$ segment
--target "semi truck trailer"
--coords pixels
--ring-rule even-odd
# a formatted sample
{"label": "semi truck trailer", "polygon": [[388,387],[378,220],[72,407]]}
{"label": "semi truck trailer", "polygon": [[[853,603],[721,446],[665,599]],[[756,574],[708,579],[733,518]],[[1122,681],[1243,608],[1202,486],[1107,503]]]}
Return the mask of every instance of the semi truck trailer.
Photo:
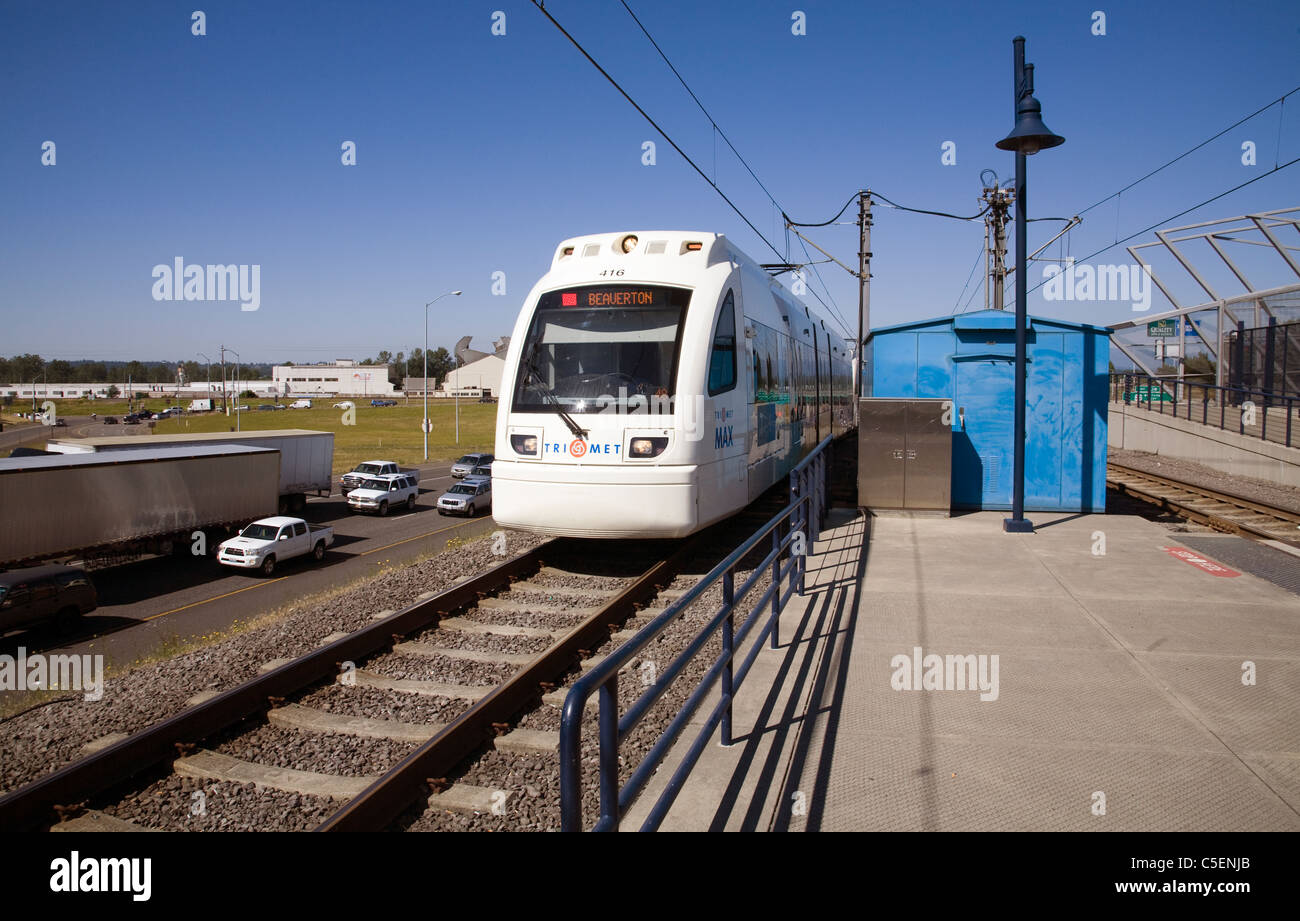
{"label": "semi truck trailer", "polygon": [[14,567],[61,559],[90,559],[142,553],[190,552],[201,531],[209,553],[230,531],[277,510],[281,455],[275,449],[212,444],[74,454],[0,458],[0,567]]}
{"label": "semi truck trailer", "polygon": [[149,447],[241,445],[276,449],[281,452],[278,511],[299,513],[305,508],[306,496],[310,494],[328,496],[332,488],[332,467],[334,447],[334,433],[310,430],[284,429],[244,432],[226,432],[89,438],[81,439],[68,438],[49,441],[48,450],[63,453],[94,453]]}

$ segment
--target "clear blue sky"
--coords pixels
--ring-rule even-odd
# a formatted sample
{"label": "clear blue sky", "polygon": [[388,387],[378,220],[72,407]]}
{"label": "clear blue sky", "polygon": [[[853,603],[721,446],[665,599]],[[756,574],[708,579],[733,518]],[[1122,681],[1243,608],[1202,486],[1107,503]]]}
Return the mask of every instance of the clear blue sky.
{"label": "clear blue sky", "polygon": [[[471,333],[479,349],[510,330],[523,298],[564,236],[619,229],[686,228],[725,232],[760,262],[777,258],[527,0],[397,3],[56,3],[7,1],[0,10],[0,202],[0,355],[34,351],[49,358],[178,359],[227,343],[249,361],[332,359],[420,345],[422,303],[453,287],[466,294],[440,302],[430,316],[430,343],[443,346]],[[906,205],[974,215],[983,168],[1012,176],[1013,157],[992,147],[1012,127],[1011,38],[1025,34],[1046,123],[1068,143],[1030,159],[1030,216],[1070,216],[1300,83],[1300,4],[1275,0],[1240,7],[1216,2],[1076,2],[628,1],[784,209],[799,221],[826,220],[863,185]],[[780,215],[719,141],[691,100],[617,1],[550,0],[548,8],[783,250]],[[1081,256],[1300,155],[1299,94],[1233,132],[1085,218],[1068,243]],[[874,230],[873,326],[951,313],[981,244],[983,227],[879,208]],[[153,301],[151,268],[180,256],[190,263],[260,264],[261,308],[245,313],[233,302]],[[1182,218],[1182,223],[1300,204],[1299,164]],[[1130,315],[1127,304],[1044,303],[1039,292],[1029,304],[1033,312],[1102,324]],[[856,280],[830,264],[820,271],[845,317],[856,315]],[[813,235],[846,263],[855,260],[856,230],[840,226]],[[657,166],[640,164],[644,140],[658,142]],[[1242,166],[1241,143],[1255,141],[1259,166]],[[807,35],[791,35],[793,9],[807,12]],[[191,35],[191,10],[206,12],[206,36]],[[41,166],[41,144],[57,143],[57,166]],[[340,144],[357,144],[357,166],[340,164]],[[1093,9],[1107,13],[1105,37],[1091,35]],[[491,295],[492,272],[506,272],[507,295]],[[491,35],[493,10],[506,12],[506,36]],[[939,162],[944,141],[956,143],[957,166]],[[1055,231],[1041,222],[1030,230],[1031,247]],[[1128,262],[1121,247],[1098,261]]]}

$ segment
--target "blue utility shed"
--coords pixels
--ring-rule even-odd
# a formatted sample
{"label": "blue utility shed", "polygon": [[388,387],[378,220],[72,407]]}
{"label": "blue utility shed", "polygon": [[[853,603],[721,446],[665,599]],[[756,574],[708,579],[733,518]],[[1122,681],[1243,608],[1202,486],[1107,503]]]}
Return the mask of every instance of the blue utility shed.
{"label": "blue utility shed", "polygon": [[[952,400],[952,503],[955,508],[1009,509],[1012,505],[1015,320],[1014,312],[988,310],[873,329],[866,340],[867,395],[879,398],[935,398]],[[1106,328],[1030,316],[1027,331],[1025,509],[1039,511],[1102,512],[1105,507],[1109,334]]]}

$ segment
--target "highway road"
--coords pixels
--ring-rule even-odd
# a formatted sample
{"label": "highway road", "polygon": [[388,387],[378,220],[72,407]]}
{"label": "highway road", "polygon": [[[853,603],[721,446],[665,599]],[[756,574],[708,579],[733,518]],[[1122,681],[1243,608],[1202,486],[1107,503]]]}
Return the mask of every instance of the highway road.
{"label": "highway road", "polygon": [[133,434],[133,428],[143,435],[149,431],[141,426],[106,425],[87,416],[65,417],[66,426],[51,427],[28,423],[18,425],[6,424],[4,431],[0,433],[0,456],[7,456],[12,449],[21,446],[44,448],[47,440],[71,437],[92,437],[117,434]]}
{"label": "highway road", "polygon": [[492,532],[496,528],[489,515],[469,520],[438,515],[435,501],[453,482],[447,464],[421,468],[421,493],[415,510],[381,517],[351,513],[341,494],[309,498],[305,519],[335,527],[335,543],[321,564],[308,559],[290,561],[270,579],[233,570],[209,558],[179,557],[153,558],[93,572],[101,607],[82,619],[81,630],[62,638],[48,626],[15,632],[0,639],[0,653],[14,654],[20,645],[29,652],[104,653],[113,662],[126,663],[155,650],[164,642],[225,630],[236,620],[244,622],[309,594],[324,591],[377,571],[378,565],[395,566],[444,547],[449,538]]}

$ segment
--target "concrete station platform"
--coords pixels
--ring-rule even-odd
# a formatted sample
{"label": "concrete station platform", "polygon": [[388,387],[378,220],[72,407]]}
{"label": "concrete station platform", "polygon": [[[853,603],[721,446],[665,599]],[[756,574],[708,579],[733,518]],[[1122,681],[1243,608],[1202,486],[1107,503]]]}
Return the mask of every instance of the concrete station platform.
{"label": "concrete station platform", "polygon": [[[1026,536],[1001,533],[1002,513],[976,513],[953,518],[864,517],[838,509],[809,561],[807,594],[783,612],[780,647],[760,655],[735,704],[735,744],[723,749],[715,736],[666,820],[663,830],[1123,830],[1300,830],[1300,596],[1251,574],[1216,575],[1163,549],[1183,546],[1178,533],[1133,515],[1029,514],[1039,530]],[[911,658],[919,645],[925,654],[998,656],[998,699],[982,701],[980,690],[894,690],[895,655]],[[688,731],[622,824],[637,829],[693,733]],[[1254,662],[1255,684],[1243,684],[1245,662]]]}

